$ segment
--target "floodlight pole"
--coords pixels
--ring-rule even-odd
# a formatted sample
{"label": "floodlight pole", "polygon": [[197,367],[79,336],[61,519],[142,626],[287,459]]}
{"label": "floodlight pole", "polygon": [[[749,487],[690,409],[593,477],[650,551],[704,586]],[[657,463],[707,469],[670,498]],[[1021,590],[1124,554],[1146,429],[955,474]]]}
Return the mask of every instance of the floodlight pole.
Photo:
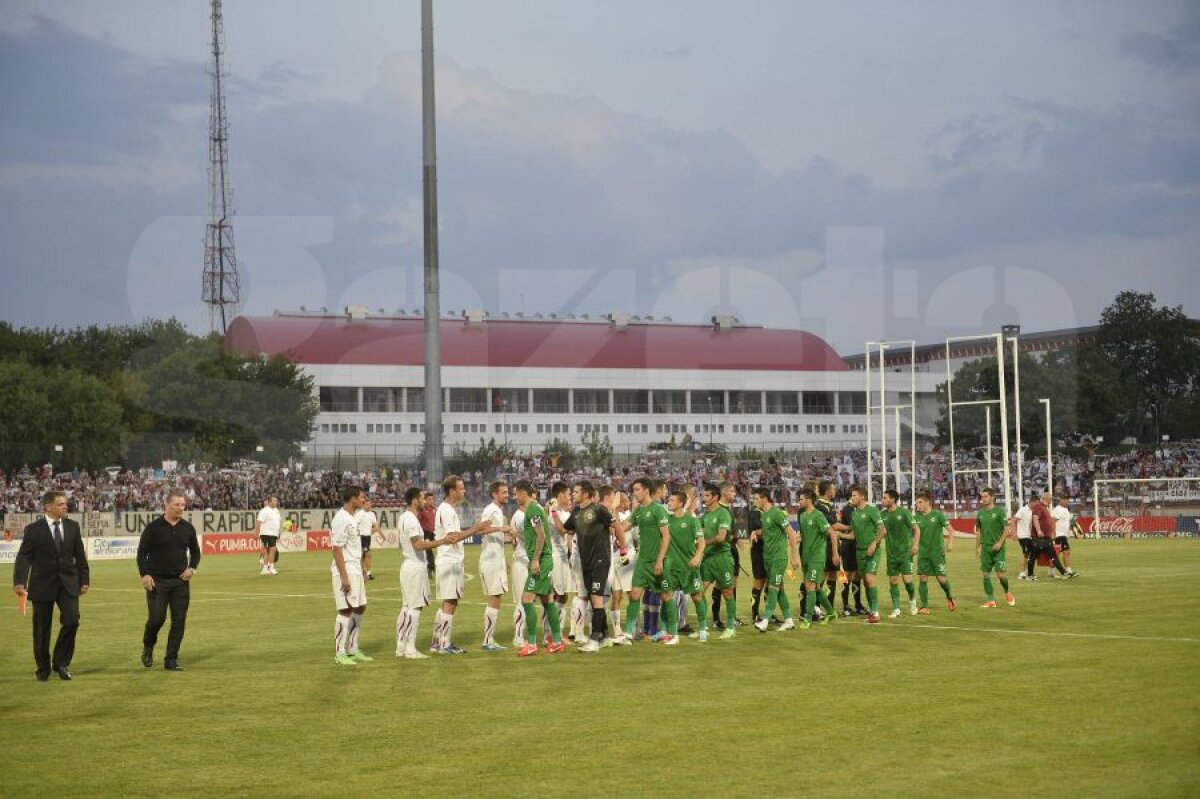
{"label": "floodlight pole", "polygon": [[1042,398],[1038,400],[1045,405],[1046,447],[1047,479],[1047,488],[1053,496],[1054,491],[1053,476],[1052,451],[1051,410],[1051,400],[1048,398]]}
{"label": "floodlight pole", "polygon": [[425,376],[425,460],[427,484],[431,487],[443,479],[442,391],[440,345],[440,296],[439,277],[435,105],[432,0],[422,0],[421,11],[423,166],[424,232],[424,316],[423,320]]}
{"label": "floodlight pole", "polygon": [[1023,457],[1021,421],[1020,381],[1019,370],[1019,342],[1017,337],[1011,337],[1007,340],[1011,343],[1014,373],[1015,432],[1017,453],[1017,493],[1019,497],[1024,498],[1023,474]]}

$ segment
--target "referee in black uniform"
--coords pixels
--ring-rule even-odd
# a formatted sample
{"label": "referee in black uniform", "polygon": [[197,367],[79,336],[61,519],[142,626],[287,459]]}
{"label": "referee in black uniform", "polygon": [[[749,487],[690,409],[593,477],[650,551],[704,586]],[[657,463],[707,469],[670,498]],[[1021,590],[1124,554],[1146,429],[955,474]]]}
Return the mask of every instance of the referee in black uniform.
{"label": "referee in black uniform", "polygon": [[165,670],[182,671],[177,659],[183,637],[190,598],[190,582],[199,564],[201,552],[195,527],[183,517],[186,506],[186,496],[182,491],[174,489],[168,492],[164,514],[154,519],[143,530],[138,547],[137,562],[147,601],[148,615],[143,638],[142,665],[148,668],[153,665],[153,650],[169,609],[171,621],[164,664]]}
{"label": "referee in black uniform", "polygon": [[580,651],[589,653],[598,651],[607,639],[607,614],[605,608],[605,600],[608,594],[612,547],[612,534],[613,516],[607,507],[597,501],[597,490],[592,482],[585,480],[576,484],[573,491],[574,509],[564,524],[565,529],[574,533],[585,589],[589,599],[592,617],[590,637]]}
{"label": "referee in black uniform", "polygon": [[[814,507],[824,515],[831,528],[838,534],[838,552],[847,575],[848,584],[843,595],[843,607],[847,605],[849,586],[853,571],[857,566],[855,559],[855,545],[853,539],[846,539],[841,536],[849,532],[849,527],[843,523],[835,506],[836,487],[832,481],[823,480],[818,483],[818,498]],[[834,565],[832,548],[826,547],[825,573],[827,593],[831,605],[835,604],[839,567]],[[846,551],[851,551],[848,560]]]}

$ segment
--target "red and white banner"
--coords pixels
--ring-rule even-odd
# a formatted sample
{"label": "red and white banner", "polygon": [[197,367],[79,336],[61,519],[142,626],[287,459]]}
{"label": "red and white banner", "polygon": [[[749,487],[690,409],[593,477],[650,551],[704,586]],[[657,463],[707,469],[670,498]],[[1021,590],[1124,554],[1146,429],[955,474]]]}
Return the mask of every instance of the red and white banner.
{"label": "red and white banner", "polygon": [[250,532],[230,533],[202,534],[201,539],[201,550],[204,555],[239,554],[257,553],[261,551],[261,545],[259,537]]}
{"label": "red and white banner", "polygon": [[330,532],[327,530],[311,530],[306,533],[307,545],[307,551],[331,550],[330,537]]}
{"label": "red and white banner", "polygon": [[[1088,536],[1097,535],[1104,537],[1127,537],[1149,535],[1174,536],[1177,531],[1178,518],[1174,516],[1142,516],[1092,517],[1080,516],[1077,521]],[[973,534],[975,521],[973,517],[950,519],[951,526],[958,533]]]}

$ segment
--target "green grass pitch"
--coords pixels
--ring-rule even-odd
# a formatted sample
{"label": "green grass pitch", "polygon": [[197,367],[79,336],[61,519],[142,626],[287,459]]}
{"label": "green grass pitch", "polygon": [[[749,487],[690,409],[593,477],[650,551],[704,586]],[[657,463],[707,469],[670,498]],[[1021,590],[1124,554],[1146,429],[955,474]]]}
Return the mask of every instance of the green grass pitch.
{"label": "green grass pitch", "polygon": [[[454,635],[468,655],[409,662],[394,658],[398,552],[378,551],[361,644],[377,661],[352,668],[333,665],[329,554],[284,555],[279,577],[259,577],[253,556],[208,556],[196,579],[179,675],[161,669],[164,629],[153,670],[138,664],[145,606],[132,562],[94,562],[92,591],[84,600],[73,682],[35,682],[28,619],[18,615],[12,594],[0,619],[0,711],[7,737],[0,749],[0,794],[7,796],[517,796],[521,795],[699,797],[831,795],[1200,795],[1200,592],[1196,580],[1200,540],[1077,542],[1075,582],[1013,583],[1018,607],[986,610],[970,542],[958,541],[949,563],[960,610],[947,613],[939,590],[930,587],[934,616],[886,619],[891,601],[881,584],[882,625],[868,627],[858,618],[806,631],[760,634],[747,626],[733,641],[684,642],[673,650],[651,644],[520,660],[512,653],[480,653],[483,605],[472,580]],[[511,606],[506,597],[499,640],[511,642]],[[740,580],[740,615],[749,617],[749,580]],[[419,642],[426,649],[434,611],[425,609]]]}

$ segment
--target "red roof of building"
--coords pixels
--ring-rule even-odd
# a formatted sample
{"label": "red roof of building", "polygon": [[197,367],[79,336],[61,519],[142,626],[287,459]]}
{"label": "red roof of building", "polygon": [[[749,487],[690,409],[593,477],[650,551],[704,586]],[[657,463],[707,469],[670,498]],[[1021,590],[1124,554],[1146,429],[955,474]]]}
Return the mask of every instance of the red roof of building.
{"label": "red roof of building", "polygon": [[[713,326],[633,322],[623,329],[606,322],[489,319],[471,324],[459,319],[441,320],[442,365],[458,367],[505,367],[805,371],[847,372],[845,361],[822,339],[805,331],[743,326],[720,330]],[[423,320],[418,317],[370,317],[352,320],[345,316],[281,315],[266,317],[238,317],[232,322],[225,339],[229,350],[249,355],[287,355],[300,364],[342,364],[399,366],[423,364]]]}

